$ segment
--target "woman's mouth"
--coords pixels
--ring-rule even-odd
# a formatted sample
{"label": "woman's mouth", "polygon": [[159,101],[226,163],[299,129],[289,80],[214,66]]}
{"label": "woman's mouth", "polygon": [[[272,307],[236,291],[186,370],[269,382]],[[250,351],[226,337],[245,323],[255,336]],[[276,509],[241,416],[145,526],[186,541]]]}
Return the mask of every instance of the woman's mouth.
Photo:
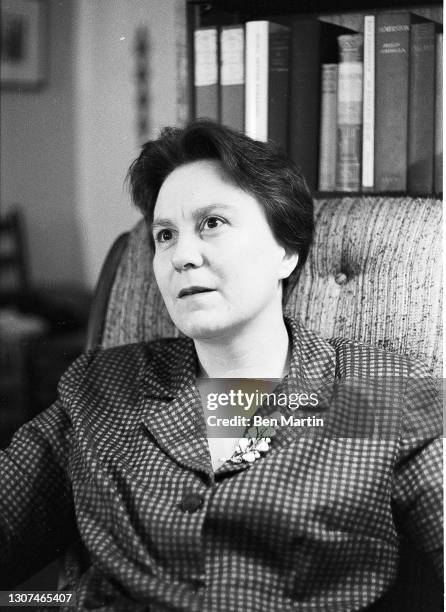
{"label": "woman's mouth", "polygon": [[215,291],[216,290],[210,288],[199,286],[192,286],[183,289],[179,292],[178,297],[179,298],[187,297],[193,295],[209,292]]}

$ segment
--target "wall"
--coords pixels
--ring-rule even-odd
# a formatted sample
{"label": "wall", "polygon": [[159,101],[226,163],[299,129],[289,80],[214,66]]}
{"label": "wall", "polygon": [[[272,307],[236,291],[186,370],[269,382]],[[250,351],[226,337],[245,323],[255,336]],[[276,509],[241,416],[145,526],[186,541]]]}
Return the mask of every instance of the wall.
{"label": "wall", "polygon": [[48,69],[48,86],[37,91],[16,91],[2,90],[1,97],[0,130],[1,164],[0,198],[2,210],[12,204],[18,203],[24,209],[29,246],[32,278],[38,283],[70,282],[79,283],[85,281],[86,263],[83,252],[81,235],[82,223],[76,203],[76,187],[74,171],[76,154],[73,136],[74,132],[74,108],[73,91],[75,87],[75,78],[73,51],[73,3],[69,0],[51,0],[48,5],[49,58]]}
{"label": "wall", "polygon": [[88,265],[87,273],[90,284],[97,276],[101,264],[113,238],[132,225],[139,216],[132,208],[123,181],[131,161],[137,156],[139,146],[136,129],[135,96],[136,98],[134,48],[136,26],[147,25],[149,48],[149,137],[155,137],[161,126],[175,123],[177,119],[176,101],[177,86],[175,30],[178,6],[185,6],[175,0],[78,0],[77,5],[78,36],[76,43],[78,62],[77,130],[79,155],[78,160],[79,208],[85,224],[84,242]]}
{"label": "wall", "polygon": [[108,249],[116,236],[132,226],[140,216],[132,207],[124,182],[125,174],[139,147],[136,130],[134,60],[135,28],[146,23],[148,28],[149,50],[149,137],[155,136],[161,126],[180,122],[177,100],[181,95],[182,79],[176,70],[185,32],[184,0],[49,0],[50,57],[51,63],[48,87],[39,92],[20,93],[2,92],[1,135],[2,141],[1,202],[22,202],[29,230],[33,280],[40,283],[79,282],[93,288]]}

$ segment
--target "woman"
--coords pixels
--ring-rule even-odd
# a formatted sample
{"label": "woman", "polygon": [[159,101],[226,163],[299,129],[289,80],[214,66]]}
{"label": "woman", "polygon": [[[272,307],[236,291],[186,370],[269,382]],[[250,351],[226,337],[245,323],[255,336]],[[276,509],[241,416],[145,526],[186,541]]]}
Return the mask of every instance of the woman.
{"label": "woman", "polygon": [[[404,534],[438,562],[441,554],[441,457],[437,393],[422,369],[405,358],[342,339],[325,341],[281,313],[284,286],[306,260],[313,229],[311,197],[298,170],[270,144],[260,143],[213,123],[197,122],[182,130],[165,129],[158,140],[147,143],[129,173],[133,198],[146,217],[154,245],[154,273],[170,316],[186,337],[125,346],[84,355],[66,372],[59,386],[60,399],[53,406],[20,429],[0,460],[3,488],[0,504],[2,588],[9,588],[29,570],[74,544],[68,586],[76,593],[77,609],[212,611],[356,610],[389,605],[399,557],[399,534]],[[273,424],[267,431],[237,421],[216,438],[205,397],[221,379],[279,379],[279,384],[254,416],[269,415]],[[274,398],[313,395],[324,424],[317,433],[309,432],[311,419],[296,427],[288,418],[297,413],[291,403],[272,406]],[[387,383],[396,372],[403,386]]]}

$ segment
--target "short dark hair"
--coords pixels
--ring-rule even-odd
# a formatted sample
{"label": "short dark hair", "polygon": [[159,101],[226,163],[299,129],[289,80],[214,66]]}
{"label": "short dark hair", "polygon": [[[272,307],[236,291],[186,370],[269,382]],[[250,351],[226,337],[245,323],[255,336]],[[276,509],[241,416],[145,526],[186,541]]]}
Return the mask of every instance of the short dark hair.
{"label": "short dark hair", "polygon": [[127,175],[134,204],[140,209],[150,225],[153,220],[153,213],[160,188],[167,176],[179,166],[196,161],[210,159],[219,161],[225,173],[234,184],[256,198],[265,211],[266,217],[273,234],[280,245],[290,252],[299,254],[298,270],[306,261],[314,230],[312,198],[304,177],[292,161],[273,143],[257,141],[227,127],[211,121],[199,120],[190,122],[184,129],[167,127],[162,130],[158,139],[145,143],[139,156],[131,165]]}

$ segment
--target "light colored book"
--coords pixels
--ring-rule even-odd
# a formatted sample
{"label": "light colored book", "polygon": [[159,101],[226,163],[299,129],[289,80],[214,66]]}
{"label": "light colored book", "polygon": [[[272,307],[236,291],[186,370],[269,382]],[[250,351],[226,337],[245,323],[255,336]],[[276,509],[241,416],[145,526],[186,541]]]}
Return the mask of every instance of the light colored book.
{"label": "light colored book", "polygon": [[339,47],[338,84],[337,109],[337,134],[338,138],[337,157],[336,188],[341,191],[359,191],[362,183],[361,171],[362,151],[362,115],[363,93],[363,34],[346,34],[338,37]]}
{"label": "light colored book", "polygon": [[374,163],[375,153],[374,149],[375,131],[375,15],[366,15],[364,18],[364,39],[363,84],[363,119],[362,142],[362,186],[363,190],[372,190],[374,187]]}
{"label": "light colored book", "polygon": [[245,96],[245,124],[246,134],[254,139],[262,141],[271,140],[287,151],[289,125],[288,124],[290,45],[290,28],[264,20],[246,22],[246,36],[245,73],[246,77]]}
{"label": "light colored book", "polygon": [[218,121],[219,119],[219,97],[218,87],[219,83],[218,68],[218,27],[203,27],[197,28],[194,32],[194,84],[195,106],[195,117],[212,119]]}

